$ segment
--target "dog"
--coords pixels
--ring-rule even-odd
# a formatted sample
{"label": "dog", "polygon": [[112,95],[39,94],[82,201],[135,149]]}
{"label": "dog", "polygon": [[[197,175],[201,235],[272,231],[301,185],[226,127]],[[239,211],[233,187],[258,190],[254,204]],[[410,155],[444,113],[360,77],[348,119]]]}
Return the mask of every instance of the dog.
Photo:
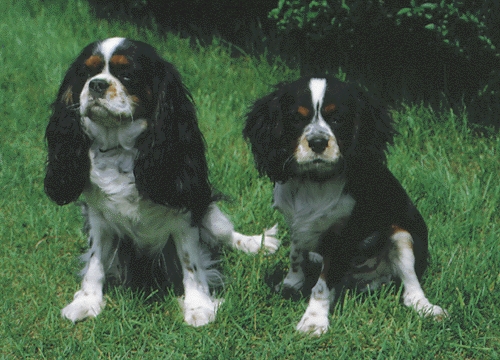
{"label": "dog", "polygon": [[329,326],[329,308],[344,288],[351,288],[363,291],[375,289],[384,283],[394,280],[404,283],[403,302],[423,315],[429,315],[439,319],[447,315],[441,307],[431,304],[424,294],[419,281],[428,263],[428,234],[425,222],[401,185],[387,168],[385,152],[395,134],[391,117],[378,101],[357,85],[327,77],[304,77],[293,82],[278,84],[273,92],[254,102],[246,116],[243,135],[249,141],[258,171],[274,182],[274,207],[282,213],[291,231],[290,268],[280,287],[284,293],[300,291],[305,281],[304,268],[310,260],[322,262],[321,274],[312,289],[308,306],[296,329],[316,336],[325,333]]}
{"label": "dog", "polygon": [[231,222],[217,207],[213,190],[208,178],[204,139],[199,129],[193,99],[174,66],[160,57],[153,47],[143,42],[122,38],[110,38],[87,45],[70,67],[62,81],[45,134],[48,147],[48,157],[44,187],[49,198],[60,206],[76,201],[82,193],[85,199],[83,210],[90,247],[83,257],[86,264],[82,271],[83,281],[72,302],[62,309],[62,316],[74,322],[99,315],[104,306],[103,285],[110,278],[123,284],[137,283],[162,274],[159,279],[170,279],[176,264],[180,267],[184,294],[181,304],[185,322],[194,326],[204,325],[214,320],[220,301],[212,297],[208,285],[220,278],[220,274],[212,268],[211,249],[221,244],[250,253],[258,252],[261,247],[273,253],[279,245],[273,228],[262,236],[246,236],[235,231]]}

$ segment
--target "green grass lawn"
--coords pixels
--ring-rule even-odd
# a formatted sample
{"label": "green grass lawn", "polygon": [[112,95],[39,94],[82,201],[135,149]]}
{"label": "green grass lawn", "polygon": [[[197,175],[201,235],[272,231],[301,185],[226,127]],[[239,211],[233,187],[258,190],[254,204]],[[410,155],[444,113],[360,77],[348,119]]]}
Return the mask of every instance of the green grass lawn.
{"label": "green grass lawn", "polygon": [[[274,82],[298,78],[298,72],[283,65],[278,59],[272,64],[250,57],[231,58],[222,46],[191,47],[188,41],[172,35],[162,39],[154,33],[123,24],[93,19],[84,1],[25,1],[3,0],[0,4],[0,240],[0,358],[56,358],[274,359],[344,358],[349,359],[480,359],[500,357],[500,135],[478,136],[471,131],[466,118],[452,113],[437,114],[416,105],[394,114],[400,134],[389,153],[389,166],[417,204],[429,227],[432,262],[423,281],[423,287],[430,301],[447,309],[451,317],[442,322],[421,318],[400,302],[400,289],[390,286],[367,296],[348,294],[333,311],[330,332],[319,338],[306,338],[294,330],[307,304],[307,300],[291,301],[274,294],[266,283],[266,278],[276,271],[287,269],[289,235],[281,215],[271,209],[272,184],[257,175],[249,149],[241,137],[244,113],[252,101],[268,92]],[[201,128],[206,137],[211,178],[216,187],[232,200],[220,204],[240,232],[257,233],[279,221],[283,246],[276,254],[252,256],[228,251],[222,255],[226,283],[220,294],[225,300],[214,323],[200,329],[185,325],[176,299],[172,294],[158,301],[127,289],[116,288],[106,294],[107,305],[100,317],[75,324],[60,317],[60,309],[70,301],[80,282],[78,256],[86,246],[78,207],[72,205],[57,207],[42,193],[46,151],[43,136],[53,99],[66,69],[85,44],[109,36],[126,36],[152,43],[165,58],[177,66],[196,101]]]}

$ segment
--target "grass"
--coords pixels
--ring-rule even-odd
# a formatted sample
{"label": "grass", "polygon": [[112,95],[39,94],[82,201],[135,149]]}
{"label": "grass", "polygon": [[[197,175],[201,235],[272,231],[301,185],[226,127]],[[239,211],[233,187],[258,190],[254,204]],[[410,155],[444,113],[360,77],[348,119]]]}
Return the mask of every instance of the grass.
{"label": "grass", "polygon": [[[94,19],[84,1],[22,1],[4,0],[0,5],[0,111],[2,122],[0,137],[0,261],[0,358],[68,358],[267,359],[358,358],[398,359],[402,358],[479,359],[500,357],[500,318],[498,308],[500,293],[500,261],[498,240],[500,236],[500,199],[499,172],[500,136],[496,132],[481,137],[470,130],[466,117],[451,113],[439,115],[419,106],[409,106],[403,111],[394,114],[400,134],[389,154],[389,166],[417,204],[429,225],[432,262],[422,285],[429,299],[449,310],[450,318],[440,323],[420,317],[400,303],[400,289],[390,286],[367,296],[349,295],[333,310],[330,332],[319,338],[308,338],[296,333],[294,328],[306,307],[307,300],[285,300],[271,291],[265,281],[274,271],[286,269],[289,235],[281,216],[270,208],[273,184],[257,175],[248,147],[241,138],[242,117],[251,101],[266,93],[274,82],[298,77],[298,72],[281,64],[278,59],[272,64],[251,57],[231,58],[223,46],[191,47],[188,41],[172,35],[163,40],[153,32],[123,24]],[[280,223],[283,246],[276,254],[251,256],[229,251],[223,254],[223,271],[228,277],[221,294],[225,299],[215,322],[202,328],[193,328],[184,324],[176,298],[171,294],[159,302],[127,289],[113,289],[105,295],[107,306],[99,317],[75,325],[61,318],[60,311],[79,286],[77,256],[87,244],[80,231],[81,221],[77,206],[59,207],[49,201],[42,191],[46,152],[43,135],[52,102],[66,68],[85,44],[108,36],[127,36],[152,43],[164,57],[177,66],[197,103],[201,128],[207,140],[209,165],[213,184],[233,200],[220,204],[241,232],[256,233],[276,222]]]}

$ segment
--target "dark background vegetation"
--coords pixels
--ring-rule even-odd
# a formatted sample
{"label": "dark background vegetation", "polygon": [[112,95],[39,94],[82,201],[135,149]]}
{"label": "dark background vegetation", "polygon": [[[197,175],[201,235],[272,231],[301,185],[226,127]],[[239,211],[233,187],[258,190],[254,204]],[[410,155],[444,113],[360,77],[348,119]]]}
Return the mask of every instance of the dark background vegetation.
{"label": "dark background vegetation", "polygon": [[118,18],[145,26],[154,25],[160,33],[174,32],[203,44],[209,44],[216,38],[231,46],[235,57],[244,54],[280,57],[289,65],[299,67],[302,74],[330,72],[338,74],[339,68],[350,79],[361,82],[368,88],[381,94],[389,104],[396,108],[403,102],[430,105],[434,110],[451,109],[458,113],[466,111],[471,122],[483,126],[499,126],[500,62],[500,0],[472,1],[443,1],[349,0],[327,1],[291,0],[282,1],[258,0],[254,1],[206,0],[115,0],[107,1],[89,0],[97,15],[104,18]]}

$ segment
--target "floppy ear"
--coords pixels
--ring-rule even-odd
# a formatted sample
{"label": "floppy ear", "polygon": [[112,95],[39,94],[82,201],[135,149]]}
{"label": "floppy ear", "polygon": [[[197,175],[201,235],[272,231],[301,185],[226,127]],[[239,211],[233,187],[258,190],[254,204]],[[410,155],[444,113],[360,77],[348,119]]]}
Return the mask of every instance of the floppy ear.
{"label": "floppy ear", "polygon": [[[261,175],[265,174],[273,181],[284,181],[291,175],[290,171],[290,167],[285,165],[290,154],[290,147],[293,141],[292,139],[288,139],[284,127],[284,117],[288,115],[284,113],[293,101],[293,97],[284,93],[279,89],[256,101],[252,106],[246,117],[246,122],[243,131],[243,136],[249,140],[254,157],[257,169]],[[281,83],[278,87],[282,87]]]}
{"label": "floppy ear", "polygon": [[180,75],[170,63],[158,58],[155,67],[156,83],[152,92],[157,96],[156,107],[152,119],[148,119],[148,127],[139,137],[135,143],[139,151],[134,170],[137,189],[141,194],[146,196],[155,203],[186,209],[192,212],[192,219],[194,223],[198,223],[206,211],[208,206],[212,201],[212,191],[208,178],[208,169],[205,156],[205,143],[198,126],[195,109],[191,95],[182,83]]}
{"label": "floppy ear", "polygon": [[393,125],[393,120],[386,106],[376,97],[378,96],[365,92],[360,86],[352,85],[352,89],[351,93],[357,103],[356,106],[356,117],[355,124],[359,127],[356,141],[357,145],[361,145],[366,149],[363,151],[356,151],[352,152],[364,158],[359,160],[375,162],[385,163],[387,146],[393,144],[393,138],[397,133]]}
{"label": "floppy ear", "polygon": [[79,61],[75,61],[66,74],[58,93],[56,101],[52,105],[52,113],[45,134],[48,146],[48,157],[44,187],[46,194],[59,205],[64,205],[77,200],[87,183],[89,178],[90,162],[88,153],[90,144],[90,140],[83,131],[80,123],[79,104],[79,95],[85,79],[82,78]]}

